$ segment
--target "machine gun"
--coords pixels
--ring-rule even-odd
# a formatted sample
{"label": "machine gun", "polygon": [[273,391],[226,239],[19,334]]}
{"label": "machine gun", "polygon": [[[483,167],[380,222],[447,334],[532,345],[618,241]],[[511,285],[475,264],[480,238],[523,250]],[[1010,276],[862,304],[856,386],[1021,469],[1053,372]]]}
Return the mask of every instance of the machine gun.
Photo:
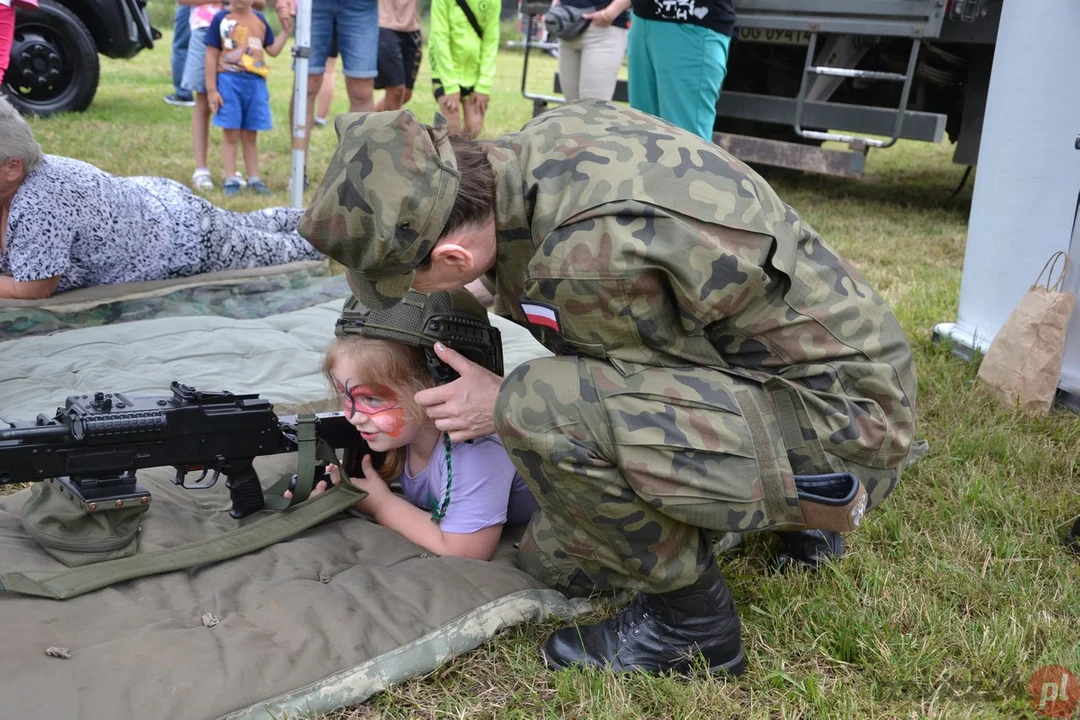
{"label": "machine gun", "polygon": [[[89,511],[150,502],[150,493],[136,483],[136,469],[171,466],[177,470],[173,483],[189,489],[209,489],[224,473],[232,502],[231,516],[238,519],[264,509],[263,489],[252,464],[254,457],[298,451],[300,445],[298,416],[277,417],[270,402],[256,394],[239,395],[227,392],[204,392],[177,382],[171,382],[172,396],[129,396],[118,392],[70,396],[52,419],[41,413],[34,422],[10,422],[0,419],[0,485],[58,479]],[[360,459],[368,447],[341,412],[315,414],[315,435],[335,449],[346,448],[350,457]],[[186,479],[193,471],[202,473],[191,483]]]}

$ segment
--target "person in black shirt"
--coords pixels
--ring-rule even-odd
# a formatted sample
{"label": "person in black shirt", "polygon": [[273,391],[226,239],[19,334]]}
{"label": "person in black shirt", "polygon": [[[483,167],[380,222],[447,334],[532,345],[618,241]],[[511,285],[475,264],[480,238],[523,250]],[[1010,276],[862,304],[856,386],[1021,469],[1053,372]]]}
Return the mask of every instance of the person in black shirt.
{"label": "person in black shirt", "polygon": [[614,18],[632,5],[633,15],[628,42],[629,78],[629,97],[631,106],[659,117],[711,141],[715,115],[715,107],[726,70],[729,43],[736,17],[732,0],[612,0],[611,4],[592,17],[592,25],[602,24],[607,17]]}

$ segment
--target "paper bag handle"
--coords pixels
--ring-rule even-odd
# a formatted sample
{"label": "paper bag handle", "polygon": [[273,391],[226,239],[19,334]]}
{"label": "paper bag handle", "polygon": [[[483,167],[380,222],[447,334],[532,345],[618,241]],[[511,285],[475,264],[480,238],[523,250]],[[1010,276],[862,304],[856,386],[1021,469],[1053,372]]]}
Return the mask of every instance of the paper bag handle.
{"label": "paper bag handle", "polygon": [[[1056,292],[1060,292],[1071,265],[1068,254],[1063,251],[1057,251],[1049,259],[1031,289],[1039,288],[1043,283],[1043,275],[1047,276],[1045,287],[1047,291]],[[1057,280],[1051,284],[1057,264],[1059,260],[1063,260],[1064,262]]]}

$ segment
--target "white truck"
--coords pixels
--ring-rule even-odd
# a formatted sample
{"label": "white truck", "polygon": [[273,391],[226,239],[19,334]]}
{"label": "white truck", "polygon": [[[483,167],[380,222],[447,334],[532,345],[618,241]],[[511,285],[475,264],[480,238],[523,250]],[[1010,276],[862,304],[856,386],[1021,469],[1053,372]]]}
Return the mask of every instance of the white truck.
{"label": "white truck", "polygon": [[[947,135],[956,145],[953,162],[971,166],[976,162],[1002,0],[735,0],[737,19],[728,59],[728,70],[717,106],[714,140],[744,161],[843,176],[861,175],[869,149],[890,147],[900,138],[940,143]],[[522,93],[534,102],[534,112],[541,112],[548,103],[563,101],[559,96],[526,92],[523,76]],[[543,3],[530,4],[525,14],[543,15]],[[620,81],[615,100],[627,100],[625,83]],[[824,141],[840,141],[847,148],[821,147]],[[529,36],[526,32],[525,74],[528,70]]]}

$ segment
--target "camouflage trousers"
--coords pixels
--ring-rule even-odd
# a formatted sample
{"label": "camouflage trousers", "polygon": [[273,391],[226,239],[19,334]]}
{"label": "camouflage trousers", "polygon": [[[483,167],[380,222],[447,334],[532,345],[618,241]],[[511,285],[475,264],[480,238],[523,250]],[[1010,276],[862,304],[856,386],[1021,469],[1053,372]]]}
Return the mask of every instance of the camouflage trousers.
{"label": "camouflage trousers", "polygon": [[[519,557],[521,567],[545,583],[561,590],[623,588],[660,593],[693,584],[710,559],[714,536],[727,531],[747,532],[806,527],[794,484],[794,475],[848,471],[860,479],[867,491],[869,508],[886,497],[899,478],[899,469],[862,468],[821,453],[813,430],[789,416],[786,429],[780,411],[794,412],[759,383],[713,368],[665,368],[574,357],[532,359],[506,377],[496,403],[496,429],[515,465],[536,496],[541,509],[526,532]],[[793,447],[792,435],[815,437],[809,447]]]}

